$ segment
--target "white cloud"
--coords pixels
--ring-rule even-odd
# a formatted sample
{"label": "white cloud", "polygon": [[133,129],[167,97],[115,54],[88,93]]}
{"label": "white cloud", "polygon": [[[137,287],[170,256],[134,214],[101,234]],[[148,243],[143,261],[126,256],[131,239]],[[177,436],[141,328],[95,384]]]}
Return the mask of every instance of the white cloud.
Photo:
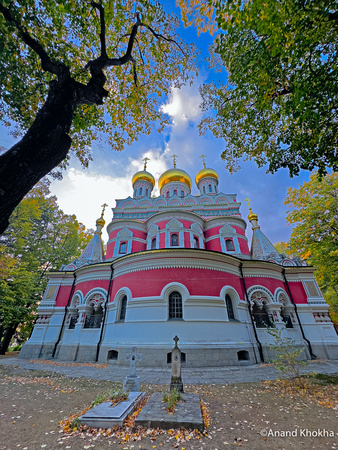
{"label": "white cloud", "polygon": [[[60,208],[67,214],[75,214],[78,220],[84,224],[88,228],[95,228],[96,219],[100,216],[102,210],[101,206],[104,202],[108,204],[105,214],[106,225],[108,225],[112,218],[111,208],[115,207],[115,199],[122,199],[132,195],[132,177],[138,170],[143,170],[143,166],[140,162],[145,156],[149,158],[147,170],[152,173],[156,181],[167,168],[166,161],[162,158],[159,149],[147,150],[139,159],[128,158],[126,175],[119,177],[114,177],[84,170],[73,168],[69,168],[65,174],[62,182],[53,181],[51,185],[51,190],[52,194],[57,196]],[[104,229],[103,238],[106,241],[108,237]],[[154,194],[158,195],[157,186]]]}
{"label": "white cloud", "polygon": [[185,129],[189,125],[189,121],[197,122],[200,120],[202,113],[200,107],[201,99],[197,84],[193,84],[192,86],[183,86],[179,89],[174,87],[167,101],[161,108],[162,112],[172,117],[173,126]]}

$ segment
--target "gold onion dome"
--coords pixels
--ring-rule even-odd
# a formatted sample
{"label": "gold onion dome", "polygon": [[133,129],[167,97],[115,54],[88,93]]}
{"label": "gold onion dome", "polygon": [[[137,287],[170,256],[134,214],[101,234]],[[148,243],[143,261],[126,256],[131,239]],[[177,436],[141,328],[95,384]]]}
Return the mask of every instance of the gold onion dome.
{"label": "gold onion dome", "polygon": [[159,188],[160,189],[168,183],[171,182],[181,182],[185,184],[191,189],[192,183],[190,176],[184,171],[180,169],[174,168],[168,170],[161,175],[158,182]]}
{"label": "gold onion dome", "polygon": [[105,224],[105,221],[102,216],[101,218],[100,216],[100,218],[96,220],[96,226],[101,226],[102,228]]}
{"label": "gold onion dome", "polygon": [[252,220],[256,220],[258,219],[258,215],[254,213],[253,214],[252,210],[248,216],[248,220],[250,221]]}
{"label": "gold onion dome", "polygon": [[218,175],[216,171],[210,168],[205,168],[205,167],[196,174],[195,179],[196,186],[202,179],[207,178],[215,178],[217,181],[218,183],[219,179]]}
{"label": "gold onion dome", "polygon": [[132,179],[132,184],[134,185],[135,182],[141,180],[146,181],[152,184],[152,187],[156,186],[155,185],[155,180],[152,174],[144,170],[136,173],[134,175]]}

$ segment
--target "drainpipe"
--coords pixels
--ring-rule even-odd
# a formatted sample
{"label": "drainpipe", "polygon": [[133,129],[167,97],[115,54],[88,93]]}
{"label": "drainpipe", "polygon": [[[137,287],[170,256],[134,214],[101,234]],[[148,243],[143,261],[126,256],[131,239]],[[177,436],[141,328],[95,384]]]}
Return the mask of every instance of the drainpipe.
{"label": "drainpipe", "polygon": [[258,338],[257,332],[252,315],[250,302],[247,293],[247,291],[244,276],[242,269],[243,264],[244,263],[240,262],[240,268],[241,278],[245,294],[245,297],[248,304],[248,307],[252,325],[256,341],[257,341],[261,362],[264,362],[264,359],[262,345]]}
{"label": "drainpipe", "polygon": [[288,282],[286,278],[285,272],[285,268],[283,266],[282,271],[282,273],[287,290],[290,298],[294,306],[295,311],[300,328],[303,339],[307,342],[311,359],[317,359],[316,355],[313,353],[311,344],[309,340],[305,337],[304,331],[299,317],[296,303],[294,301]]}
{"label": "drainpipe", "polygon": [[62,334],[68,310],[71,300],[73,293],[76,280],[76,274],[74,270],[73,275],[74,279],[66,307],[65,306],[65,311],[61,327],[59,335],[56,343],[55,344],[52,355],[52,358],[56,357],[55,356],[56,350],[59,343],[61,339]]}
{"label": "drainpipe", "polygon": [[97,346],[96,357],[95,362],[99,361],[98,360],[100,348],[102,341],[103,337],[103,333],[106,321],[106,317],[108,316],[107,311],[108,302],[110,297],[110,292],[113,279],[114,270],[113,267],[113,262],[111,265],[111,272],[108,289],[106,298],[105,305],[104,315],[101,327],[100,336]]}

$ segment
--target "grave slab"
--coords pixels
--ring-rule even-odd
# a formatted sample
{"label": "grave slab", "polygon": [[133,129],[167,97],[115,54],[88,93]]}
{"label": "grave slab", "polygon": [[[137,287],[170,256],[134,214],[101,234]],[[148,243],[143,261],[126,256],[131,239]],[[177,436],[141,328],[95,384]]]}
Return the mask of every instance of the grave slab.
{"label": "grave slab", "polygon": [[113,402],[104,402],[91,409],[81,416],[79,418],[82,424],[92,427],[103,428],[112,428],[114,425],[123,426],[124,421],[136,408],[139,403],[144,397],[146,393],[140,392],[130,392],[129,395],[128,400],[120,402],[112,407]]}
{"label": "grave slab", "polygon": [[181,400],[176,405],[175,410],[173,415],[169,414],[165,408],[167,403],[162,402],[163,393],[153,393],[149,400],[135,420],[135,426],[142,426],[150,428],[158,428],[169,429],[174,428],[197,429],[201,431],[203,430],[203,420],[201,412],[200,399],[198,394],[181,394]]}

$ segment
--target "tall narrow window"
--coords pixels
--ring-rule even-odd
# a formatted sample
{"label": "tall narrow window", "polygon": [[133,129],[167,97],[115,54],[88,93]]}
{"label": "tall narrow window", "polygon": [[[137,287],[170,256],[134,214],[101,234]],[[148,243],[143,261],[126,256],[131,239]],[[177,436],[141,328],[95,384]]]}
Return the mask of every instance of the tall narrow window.
{"label": "tall narrow window", "polygon": [[166,196],[168,199],[170,194],[168,190],[166,193]]}
{"label": "tall narrow window", "polygon": [[235,320],[235,314],[234,316],[233,306],[231,298],[227,293],[225,299],[227,311],[229,320]]}
{"label": "tall narrow window", "polygon": [[146,189],[146,194],[144,195],[148,196],[148,189]]}
{"label": "tall narrow window", "polygon": [[212,188],[211,184],[207,185],[209,186],[209,192],[211,193],[212,192]]}
{"label": "tall narrow window", "polygon": [[142,186],[139,190],[139,194],[141,197],[142,193]]}
{"label": "tall narrow window", "polygon": [[171,246],[177,246],[179,245],[179,241],[178,234],[174,233],[171,236]]}
{"label": "tall narrow window", "polygon": [[198,238],[194,236],[193,241],[194,239],[194,248],[197,249],[199,248],[199,242]]}
{"label": "tall narrow window", "polygon": [[127,249],[127,243],[125,242],[121,242],[120,247],[120,252],[118,253],[122,254],[126,253]]}
{"label": "tall narrow window", "polygon": [[177,190],[174,190],[173,193],[174,196],[177,196]]}
{"label": "tall narrow window", "polygon": [[226,250],[229,251],[233,251],[235,250],[233,242],[231,239],[227,239],[225,243],[226,243]]}
{"label": "tall narrow window", "polygon": [[207,193],[206,192],[205,190],[205,186],[203,186],[203,194]]}
{"label": "tall narrow window", "polygon": [[180,293],[176,291],[173,291],[169,296],[169,319],[181,319],[183,318],[182,297]]}
{"label": "tall narrow window", "polygon": [[119,321],[123,321],[125,320],[126,312],[127,301],[127,297],[126,295],[122,298],[121,302],[120,313],[119,317]]}
{"label": "tall narrow window", "polygon": [[184,196],[184,192],[185,191],[181,190],[181,195],[182,199]]}
{"label": "tall narrow window", "polygon": [[151,244],[151,248],[152,250],[156,249],[156,237],[152,239]]}

